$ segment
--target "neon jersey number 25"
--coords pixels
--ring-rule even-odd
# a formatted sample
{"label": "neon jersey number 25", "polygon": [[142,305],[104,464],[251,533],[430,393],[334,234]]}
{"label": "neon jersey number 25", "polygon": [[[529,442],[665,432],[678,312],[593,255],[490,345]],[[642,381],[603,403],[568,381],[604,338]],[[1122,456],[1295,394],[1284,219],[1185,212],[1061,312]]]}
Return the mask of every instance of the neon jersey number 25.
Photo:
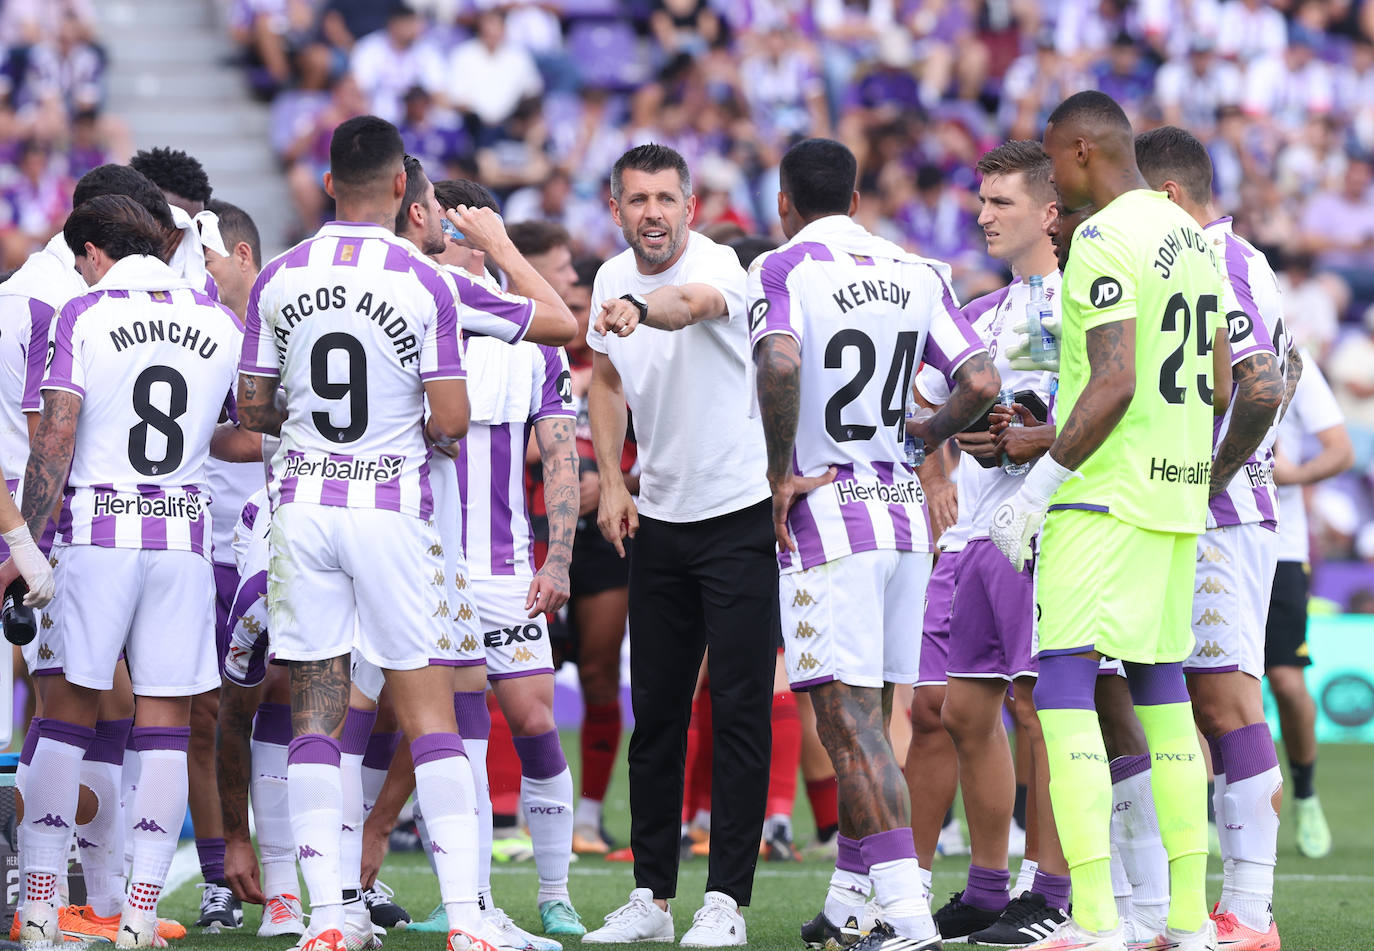
{"label": "neon jersey number 25", "polygon": [[1182,330],[1177,346],[1161,363],[1159,377],[1159,391],[1165,402],[1174,405],[1183,404],[1187,398],[1189,380],[1180,380],[1187,347],[1191,342],[1198,356],[1208,360],[1203,370],[1195,375],[1195,388],[1198,395],[1206,405],[1213,405],[1213,392],[1210,382],[1212,338],[1208,331],[1213,322],[1210,317],[1218,312],[1218,296],[1202,294],[1191,308],[1186,297],[1180,291],[1169,299],[1161,319],[1161,332],[1171,335]]}

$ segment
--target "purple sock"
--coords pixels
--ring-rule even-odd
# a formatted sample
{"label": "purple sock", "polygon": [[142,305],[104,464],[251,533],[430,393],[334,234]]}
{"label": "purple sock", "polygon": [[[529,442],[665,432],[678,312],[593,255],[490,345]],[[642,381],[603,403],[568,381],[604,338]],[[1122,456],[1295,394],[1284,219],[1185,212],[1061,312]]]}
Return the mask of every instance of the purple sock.
{"label": "purple sock", "polygon": [[1071,881],[1069,876],[1049,874],[1037,869],[1030,892],[1044,897],[1047,907],[1063,911],[1068,908],[1071,890]]}
{"label": "purple sock", "polygon": [[908,858],[915,859],[914,840],[909,826],[869,835],[858,841],[862,862],[871,873],[872,866]]}
{"label": "purple sock", "polygon": [[860,841],[852,839],[837,833],[837,849],[836,868],[842,871],[846,871],[867,876],[869,872],[869,865],[863,861]]}
{"label": "purple sock", "polygon": [[1217,744],[1224,758],[1227,782],[1234,783],[1262,773],[1278,764],[1274,743],[1266,723],[1256,723],[1237,729],[1225,734],[1218,739]]}
{"label": "purple sock", "polygon": [[1110,762],[1111,780],[1114,785],[1119,782],[1138,774],[1150,768],[1150,758],[1148,754],[1137,754],[1120,756]]}
{"label": "purple sock", "polygon": [[360,756],[365,753],[378,712],[349,707],[347,711],[344,725],[340,739],[341,751],[346,754]]}
{"label": "purple sock", "polygon": [[370,769],[388,770],[402,734],[397,731],[386,733],[374,733],[369,737],[363,759],[363,766]]}
{"label": "purple sock", "polygon": [[30,765],[39,739],[40,730],[43,722],[43,718],[33,717],[29,724],[21,751],[20,762],[26,766]]}
{"label": "purple sock", "polygon": [[533,736],[514,736],[513,742],[521,764],[521,774],[535,780],[547,779],[557,775],[567,769],[567,763],[561,747],[557,729]]}
{"label": "purple sock", "polygon": [[458,733],[466,739],[477,740],[489,740],[491,724],[490,712],[487,706],[485,691],[455,691],[454,696],[454,707]]}
{"label": "purple sock", "polygon": [[265,743],[283,746],[288,746],[292,740],[290,705],[263,703],[258,706],[254,720],[252,739]]}
{"label": "purple sock", "polygon": [[997,870],[971,865],[969,870],[968,882],[961,899],[964,903],[986,911],[1000,911],[1005,908],[1009,900],[1009,871],[1005,869]]}
{"label": "purple sock", "polygon": [[206,883],[224,884],[226,880],[224,866],[226,844],[224,838],[196,838],[195,843],[203,878]]}
{"label": "purple sock", "polygon": [[1212,760],[1213,775],[1220,777],[1226,775],[1226,767],[1224,759],[1224,750],[1221,743],[1217,738],[1211,737],[1206,737]]}

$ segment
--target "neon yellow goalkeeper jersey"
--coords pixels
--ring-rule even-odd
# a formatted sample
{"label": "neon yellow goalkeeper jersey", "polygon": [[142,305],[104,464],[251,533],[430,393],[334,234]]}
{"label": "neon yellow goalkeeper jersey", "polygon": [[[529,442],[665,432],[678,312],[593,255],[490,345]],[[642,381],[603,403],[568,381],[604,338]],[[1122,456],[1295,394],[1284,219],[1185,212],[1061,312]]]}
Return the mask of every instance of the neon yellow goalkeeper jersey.
{"label": "neon yellow goalkeeper jersey", "polygon": [[1062,431],[1091,376],[1085,337],[1089,330],[1114,322],[1135,320],[1135,390],[1127,412],[1101,445],[1079,468],[1080,477],[1066,481],[1053,497],[1051,508],[1072,508],[1106,512],[1130,524],[1157,531],[1199,533],[1205,529],[1212,447],[1212,339],[1221,320],[1222,274],[1210,242],[1193,219],[1161,193],[1140,189],[1121,195],[1082,224],[1075,235],[1063,282],[1060,384],[1055,416]]}

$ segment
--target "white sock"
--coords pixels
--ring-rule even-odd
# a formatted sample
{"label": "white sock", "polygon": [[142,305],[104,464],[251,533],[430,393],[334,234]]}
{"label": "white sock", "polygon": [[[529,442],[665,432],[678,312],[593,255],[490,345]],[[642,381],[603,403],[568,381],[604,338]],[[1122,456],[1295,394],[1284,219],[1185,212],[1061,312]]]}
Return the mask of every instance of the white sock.
{"label": "white sock", "polygon": [[80,781],[97,797],[97,810],[89,823],[78,826],[78,842],[87,890],[87,902],[97,916],[108,917],[119,914],[124,898],[123,860],[126,828],[120,797],[121,765],[84,759],[80,771]]}
{"label": "white sock", "polygon": [[1168,857],[1162,841],[1154,803],[1150,768],[1120,780],[1113,785],[1113,817],[1111,833],[1131,888],[1130,904],[1136,922],[1151,936],[1164,932],[1170,900]]}
{"label": "white sock", "polygon": [[881,910],[880,915],[900,936],[917,940],[934,937],[937,933],[928,904],[923,897],[918,862],[913,858],[903,858],[874,864],[870,868],[870,877],[873,884],[875,900]]}
{"label": "white sock", "polygon": [[[138,752],[132,745],[132,732],[129,743],[126,748],[121,775],[121,807],[126,814],[131,809],[136,796],[141,770],[141,760]],[[132,863],[132,839],[126,834],[124,841],[124,852],[122,870],[125,878]]]}
{"label": "white sock", "polygon": [[1110,870],[1111,880],[1118,918],[1122,922],[1131,922],[1132,897],[1132,885],[1122,862],[1118,842],[1119,837],[1117,827],[1120,821],[1114,813],[1111,822],[1110,859]]}
{"label": "white sock", "polygon": [[94,730],[46,720],[29,769],[25,810],[25,901],[57,902],[57,878],[65,873],[69,846],[76,817],[81,761],[94,734]]}
{"label": "white sock", "polygon": [[1261,932],[1268,932],[1272,919],[1273,880],[1279,819],[1272,805],[1272,798],[1282,785],[1280,768],[1276,765],[1262,772],[1227,785],[1224,818],[1219,813],[1219,824],[1227,825],[1234,863],[1233,889],[1227,910],[1235,914],[1240,923]]}
{"label": "white sock", "polygon": [[556,900],[569,900],[568,881],[573,825],[572,801],[573,795],[573,779],[566,765],[561,772],[549,778],[537,779],[522,774],[522,807],[530,833],[539,880],[538,903]]}
{"label": "white sock", "polygon": [[255,739],[251,741],[252,775],[250,788],[253,813],[261,861],[263,891],[267,898],[289,895],[299,897],[301,893],[296,870],[296,854],[290,816],[287,776],[288,749],[286,745]]}
{"label": "white sock", "polygon": [[933,892],[933,871],[929,869],[920,868],[920,877],[924,896],[928,904]]}
{"label": "white sock", "polygon": [[868,875],[836,868],[833,872],[829,884],[824,904],[824,912],[827,919],[833,924],[842,926],[850,916],[859,917],[872,889],[872,882]]}
{"label": "white sock", "polygon": [[416,781],[416,800],[421,803],[430,841],[430,851],[451,928],[474,929],[480,922],[477,876],[477,854],[478,825],[472,771],[457,734],[432,733],[419,736],[411,745]]}
{"label": "white sock", "polygon": [[1009,895],[1011,899],[1020,897],[1031,890],[1039,863],[1035,860],[1023,858],[1020,864],[1015,882],[1011,888]]}
{"label": "white sock", "polygon": [[361,867],[364,813],[362,782],[362,754],[342,753],[340,764],[340,778],[342,795],[340,869],[342,888],[361,891]]}
{"label": "white sock", "polygon": [[312,933],[317,934],[333,929],[343,930],[345,919],[342,898],[341,867],[341,829],[343,802],[339,745],[335,739],[317,734],[308,734],[292,739],[288,756],[287,782],[291,825],[301,870],[309,894]]}
{"label": "white sock", "polygon": [[478,823],[478,883],[479,903],[483,914],[493,911],[495,907],[491,894],[491,879],[493,828],[492,809],[486,759],[489,742],[488,738],[470,739],[464,737],[464,745],[473,777]]}
{"label": "white sock", "polygon": [[580,797],[575,807],[574,820],[574,826],[593,829],[599,831],[602,819],[602,805],[601,801]]}
{"label": "white sock", "polygon": [[190,727],[134,727],[132,734],[140,759],[140,781],[132,806],[126,810],[126,821],[131,822],[132,858],[125,908],[153,917],[175,851],[187,807],[187,751]]}
{"label": "white sock", "polygon": [[1216,827],[1221,855],[1223,859],[1223,884],[1217,907],[1217,912],[1227,912],[1229,908],[1233,887],[1234,862],[1232,858],[1232,847],[1229,833],[1226,828],[1225,811],[1225,794],[1227,786],[1225,773],[1218,773],[1214,775],[1213,792],[1213,807],[1216,817]]}

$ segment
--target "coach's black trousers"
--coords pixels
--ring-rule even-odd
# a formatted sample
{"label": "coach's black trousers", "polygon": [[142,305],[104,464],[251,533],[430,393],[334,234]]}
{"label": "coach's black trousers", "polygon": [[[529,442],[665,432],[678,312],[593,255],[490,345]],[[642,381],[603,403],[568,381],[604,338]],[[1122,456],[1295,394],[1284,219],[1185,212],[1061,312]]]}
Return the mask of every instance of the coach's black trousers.
{"label": "coach's black trousers", "polygon": [[769,500],[732,513],[692,523],[673,523],[642,517],[631,556],[629,591],[632,703],[635,723],[628,749],[632,843],[636,886],[651,889],[656,898],[671,899],[676,892],[687,731],[693,693],[704,649],[708,647],[713,736],[711,848],[706,889],[724,892],[742,905],[749,904],[765,812],[771,743],[770,719],[778,621],[778,574]]}

